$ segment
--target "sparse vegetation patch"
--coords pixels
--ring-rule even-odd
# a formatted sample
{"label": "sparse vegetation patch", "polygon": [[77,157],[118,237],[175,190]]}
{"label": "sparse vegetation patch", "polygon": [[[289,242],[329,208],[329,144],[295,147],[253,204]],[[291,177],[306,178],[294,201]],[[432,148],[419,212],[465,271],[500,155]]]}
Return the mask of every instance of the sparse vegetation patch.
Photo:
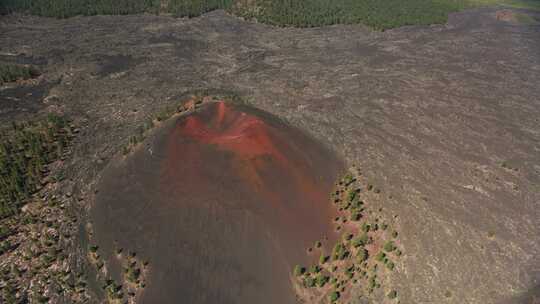
{"label": "sparse vegetation patch", "polygon": [[81,269],[74,269],[69,250],[74,246],[73,235],[77,228],[77,217],[66,208],[70,201],[70,196],[59,193],[55,186],[60,180],[51,177],[58,175],[59,166],[50,167],[51,163],[69,157],[71,139],[77,131],[62,117],[51,115],[47,119],[31,122],[19,122],[0,130],[0,287],[0,303],[57,303],[59,297],[68,302],[85,302],[89,296],[86,290],[86,278]]}
{"label": "sparse vegetation patch", "polygon": [[25,66],[9,64],[0,64],[0,85],[5,83],[12,82],[19,80],[24,80],[32,78],[39,76],[40,72],[36,68],[29,66]]}
{"label": "sparse vegetation patch", "polygon": [[[347,303],[351,295],[350,290],[355,289],[355,297],[359,295],[368,297],[377,290],[381,289],[383,284],[395,269],[402,252],[400,248],[396,222],[385,218],[382,208],[370,208],[368,202],[372,199],[380,198],[380,191],[371,191],[367,189],[379,189],[361,180],[360,170],[352,169],[336,184],[336,189],[331,196],[331,200],[342,215],[333,221],[343,232],[341,239],[334,245],[321,243],[317,248],[320,252],[319,264],[307,267],[310,271],[302,271],[303,266],[297,265],[293,270],[295,284],[300,288],[299,296],[307,302]],[[387,298],[392,299],[397,298],[397,290],[386,291]],[[345,222],[352,214],[355,220]],[[325,248],[332,248],[330,252],[325,252]],[[362,192],[363,187],[369,191]]]}

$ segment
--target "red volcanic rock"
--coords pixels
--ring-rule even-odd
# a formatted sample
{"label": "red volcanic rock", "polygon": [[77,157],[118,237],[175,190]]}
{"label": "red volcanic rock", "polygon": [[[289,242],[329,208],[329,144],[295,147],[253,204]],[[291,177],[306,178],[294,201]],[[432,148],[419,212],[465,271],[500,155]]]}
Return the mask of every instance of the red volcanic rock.
{"label": "red volcanic rock", "polygon": [[[270,115],[250,108],[218,102],[209,104],[200,110],[165,127],[153,142],[152,153],[145,151],[138,152],[123,166],[109,169],[102,181],[103,186],[93,213],[96,235],[100,246],[107,248],[117,239],[120,246],[139,252],[142,258],[153,260],[148,285],[142,296],[143,303],[177,303],[180,299],[187,303],[294,303],[295,296],[289,278],[292,267],[298,263],[307,264],[305,250],[324,236],[335,238],[331,222],[333,215],[330,196],[335,179],[342,167],[340,162],[325,148],[297,130],[286,125]],[[317,261],[320,253],[318,248],[311,259]]]}

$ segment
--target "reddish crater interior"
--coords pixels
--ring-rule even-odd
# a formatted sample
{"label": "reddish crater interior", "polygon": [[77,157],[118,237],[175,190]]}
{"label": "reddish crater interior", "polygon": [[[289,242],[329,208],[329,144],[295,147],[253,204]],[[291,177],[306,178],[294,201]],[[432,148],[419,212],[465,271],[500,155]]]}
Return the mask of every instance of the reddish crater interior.
{"label": "reddish crater interior", "polygon": [[[321,164],[315,164],[309,152],[301,150],[290,133],[276,125],[267,123],[259,116],[238,110],[223,102],[219,102],[209,106],[208,113],[201,115],[191,115],[180,125],[175,136],[190,140],[190,144],[184,144],[180,150],[178,146],[171,147],[171,151],[177,151],[182,150],[193,158],[202,157],[202,153],[192,151],[198,150],[203,146],[209,146],[219,151],[228,152],[231,156],[230,164],[237,176],[243,180],[244,187],[255,191],[261,201],[268,201],[272,203],[271,213],[278,213],[279,221],[292,223],[302,218],[302,214],[312,214],[317,220],[307,219],[305,225],[308,227],[314,224],[326,227],[328,207],[328,185],[321,186],[319,176],[314,167]],[[318,208],[317,214],[307,209]],[[291,198],[302,202],[291,202]],[[202,163],[210,161],[200,159]],[[205,179],[205,175],[198,178]],[[267,218],[267,213],[262,215]]]}
{"label": "reddish crater interior", "polygon": [[207,122],[203,122],[201,118],[196,116],[191,116],[187,118],[181,132],[182,135],[193,139],[204,144],[215,144],[221,149],[231,151],[238,157],[242,159],[249,159],[263,155],[268,155],[272,157],[283,165],[286,165],[287,161],[283,154],[276,148],[271,137],[269,127],[260,118],[246,113],[233,110],[224,102],[218,102],[216,108],[216,113]]}

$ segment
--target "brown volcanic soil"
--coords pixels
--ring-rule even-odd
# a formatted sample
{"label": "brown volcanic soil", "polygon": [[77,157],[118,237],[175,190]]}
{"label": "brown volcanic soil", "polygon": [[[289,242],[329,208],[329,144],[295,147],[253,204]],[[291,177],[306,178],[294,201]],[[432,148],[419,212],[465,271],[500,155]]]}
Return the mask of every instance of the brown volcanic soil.
{"label": "brown volcanic soil", "polygon": [[[75,187],[74,193],[91,199],[102,170],[115,153],[119,153],[137,127],[165,106],[176,105],[185,92],[200,88],[215,88],[237,91],[256,106],[280,117],[337,151],[350,163],[358,163],[367,178],[380,187],[385,198],[381,203],[390,214],[399,214],[400,236],[404,254],[391,279],[402,303],[528,303],[536,295],[540,280],[540,27],[496,20],[497,9],[482,9],[451,15],[448,25],[424,27],[406,27],[381,33],[370,31],[360,26],[337,26],[309,29],[286,29],[248,23],[218,11],[190,20],[158,16],[99,16],[62,20],[13,16],[0,19],[0,54],[4,57],[46,58],[44,79],[51,83],[59,82],[48,94],[58,96],[45,104],[48,110],[67,112],[82,127],[66,181]],[[110,58],[122,58],[120,67],[114,68]],[[158,237],[174,240],[174,236],[164,231]],[[82,200],[81,207],[89,206],[88,200]]]}
{"label": "brown volcanic soil", "polygon": [[139,257],[150,261],[149,278],[140,303],[294,303],[294,293],[289,278],[294,264],[306,264],[306,248],[313,245],[323,234],[335,239],[331,221],[333,217],[329,195],[342,165],[330,152],[297,130],[286,125],[270,115],[242,106],[234,106],[219,102],[207,106],[197,113],[171,121],[149,142],[126,160],[105,170],[92,214],[96,242],[113,267],[113,274],[119,278],[116,255],[112,254],[117,247],[136,252]]}

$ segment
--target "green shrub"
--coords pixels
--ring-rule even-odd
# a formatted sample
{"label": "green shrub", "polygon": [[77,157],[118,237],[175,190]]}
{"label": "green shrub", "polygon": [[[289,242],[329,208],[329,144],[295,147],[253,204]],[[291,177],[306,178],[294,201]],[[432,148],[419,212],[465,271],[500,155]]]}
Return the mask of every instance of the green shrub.
{"label": "green shrub", "polygon": [[358,247],[367,245],[369,241],[369,236],[366,234],[368,233],[363,233],[363,234],[353,240],[352,244],[354,247]]}
{"label": "green shrub", "polygon": [[360,220],[362,215],[360,211],[356,210],[353,210],[350,217],[351,221],[358,221]]}
{"label": "green shrub", "polygon": [[363,201],[359,200],[353,200],[355,201],[351,202],[351,208],[354,210],[363,211],[362,206],[364,203]]}
{"label": "green shrub", "polygon": [[368,251],[366,249],[362,248],[358,251],[357,256],[357,261],[360,263],[365,262],[368,258]]}
{"label": "green shrub", "polygon": [[312,265],[309,270],[309,272],[315,274],[315,273],[319,273],[321,269],[318,265]]}
{"label": "green shrub", "polygon": [[296,276],[300,276],[301,275],[305,272],[305,268],[304,268],[299,265],[295,265],[293,270],[293,274]]}
{"label": "green shrub", "polygon": [[396,249],[395,245],[393,241],[387,241],[384,245],[384,247],[383,247],[385,251],[390,252],[394,251]]}
{"label": "green shrub", "polygon": [[[345,185],[348,185],[354,182],[354,177],[352,173],[351,172],[347,172],[345,176],[343,177],[343,181]],[[291,8],[294,6],[293,1],[290,1],[290,5],[286,5],[286,4],[282,6],[283,10],[283,13],[286,13],[286,10]],[[276,2],[285,2],[281,0],[279,1]]]}
{"label": "green shrub", "polygon": [[0,241],[3,240],[12,234],[14,232],[6,225],[7,226],[2,225],[1,227],[0,225]]}
{"label": "green shrub", "polygon": [[0,243],[0,255],[4,254],[6,252],[12,249],[12,245],[10,241],[9,240],[5,240],[1,242]]}
{"label": "green shrub", "polygon": [[315,279],[311,277],[307,277],[304,282],[304,285],[307,287],[315,287],[316,282]]}
{"label": "green shrub", "polygon": [[133,267],[128,267],[126,272],[126,276],[127,280],[133,283],[135,283],[137,282],[141,272],[139,268]]}
{"label": "green shrub", "polygon": [[340,297],[340,293],[337,291],[332,291],[329,296],[330,301],[333,302],[337,301]]}
{"label": "green shrub", "polygon": [[386,254],[384,252],[380,251],[375,257],[376,260],[380,262],[383,262],[386,257]]}
{"label": "green shrub", "polygon": [[369,232],[371,228],[370,225],[365,222],[364,222],[361,227],[361,229],[362,231],[367,233],[368,232]]}
{"label": "green shrub", "polygon": [[371,289],[375,288],[377,284],[376,279],[375,275],[374,277],[373,275],[368,281],[368,288]]}
{"label": "green shrub", "polygon": [[39,72],[36,68],[29,66],[24,66],[8,64],[0,64],[0,85],[4,83],[11,82],[21,79],[24,80],[39,76]]}
{"label": "green shrub", "polygon": [[334,246],[333,250],[332,255],[333,260],[341,260],[345,259],[348,255],[349,254],[345,247],[342,243],[338,243]]}
{"label": "green shrub", "polygon": [[319,274],[316,279],[317,285],[319,287],[324,287],[324,285],[328,282],[330,278],[327,276],[320,274]]}
{"label": "green shrub", "polygon": [[394,299],[397,297],[397,292],[395,290],[391,290],[393,291],[389,292],[387,296],[389,297],[387,298]]}
{"label": "green shrub", "polygon": [[386,263],[386,265],[389,270],[393,270],[395,266],[393,262],[389,261]]}
{"label": "green shrub", "polygon": [[348,194],[347,195],[347,201],[350,203],[354,202],[357,198],[357,193],[356,189],[352,189],[354,190],[349,190]]}

